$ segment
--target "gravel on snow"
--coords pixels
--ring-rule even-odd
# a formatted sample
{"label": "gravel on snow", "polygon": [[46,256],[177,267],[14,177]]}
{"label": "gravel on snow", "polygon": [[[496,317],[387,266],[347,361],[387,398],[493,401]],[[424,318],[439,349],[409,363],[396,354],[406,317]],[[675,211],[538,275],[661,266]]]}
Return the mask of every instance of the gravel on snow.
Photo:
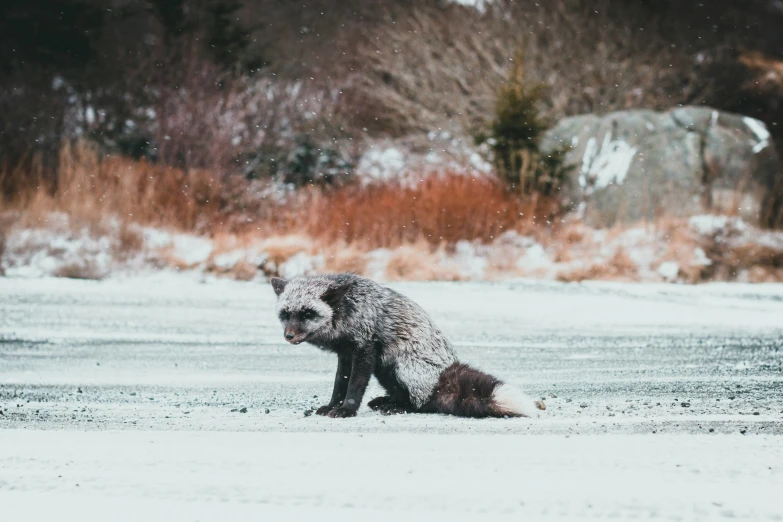
{"label": "gravel on snow", "polygon": [[[356,419],[329,419],[307,414],[328,400],[336,361],[310,346],[287,346],[275,318],[273,292],[265,285],[168,274],[98,282],[55,279],[0,279],[0,503],[3,521],[126,520],[331,519],[348,520],[473,520],[481,514],[495,520],[596,518],[600,517],[704,520],[720,518],[783,519],[783,339],[783,285],[680,285],[563,284],[523,281],[499,283],[399,283],[392,286],[420,302],[453,340],[460,358],[546,400],[548,409],[537,418],[470,420],[434,415],[380,416],[364,406]],[[381,392],[372,382],[366,400]]]}

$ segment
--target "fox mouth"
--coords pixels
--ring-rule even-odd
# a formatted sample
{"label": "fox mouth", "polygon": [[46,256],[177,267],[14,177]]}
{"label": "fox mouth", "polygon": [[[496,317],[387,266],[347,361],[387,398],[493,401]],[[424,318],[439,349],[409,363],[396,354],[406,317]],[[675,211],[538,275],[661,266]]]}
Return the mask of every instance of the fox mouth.
{"label": "fox mouth", "polygon": [[291,339],[287,341],[291,344],[297,345],[300,344],[305,341],[308,336],[308,334],[306,333],[302,333],[297,335]]}

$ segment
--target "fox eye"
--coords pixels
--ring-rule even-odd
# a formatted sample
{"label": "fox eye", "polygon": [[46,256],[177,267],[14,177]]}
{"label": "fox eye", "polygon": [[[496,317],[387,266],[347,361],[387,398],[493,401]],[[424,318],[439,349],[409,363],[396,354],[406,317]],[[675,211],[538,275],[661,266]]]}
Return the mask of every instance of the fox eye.
{"label": "fox eye", "polygon": [[315,311],[313,310],[308,309],[303,311],[301,315],[303,319],[308,320],[314,319],[317,315]]}
{"label": "fox eye", "polygon": [[287,321],[290,317],[290,316],[289,312],[285,311],[281,311],[279,314],[279,316],[280,320],[285,321]]}

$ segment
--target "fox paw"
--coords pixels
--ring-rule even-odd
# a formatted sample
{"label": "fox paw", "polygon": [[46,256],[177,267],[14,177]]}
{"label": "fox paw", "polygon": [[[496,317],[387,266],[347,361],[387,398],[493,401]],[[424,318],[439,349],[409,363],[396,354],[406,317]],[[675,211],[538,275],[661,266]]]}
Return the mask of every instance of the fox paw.
{"label": "fox paw", "polygon": [[334,409],[333,409],[327,413],[327,416],[331,418],[342,418],[353,417],[357,415],[357,410],[343,407],[339,407]]}
{"label": "fox paw", "polygon": [[391,397],[387,396],[382,396],[374,399],[368,402],[368,407],[374,410],[378,410],[385,406],[390,405],[392,401],[391,402]]}
{"label": "fox paw", "polygon": [[406,406],[395,401],[392,397],[386,396],[382,396],[374,399],[369,402],[368,405],[372,410],[378,411],[382,414],[387,415],[403,413],[406,413],[410,410]]}
{"label": "fox paw", "polygon": [[329,414],[335,407],[334,407],[330,405],[325,405],[318,408],[315,413],[318,415],[325,416]]}
{"label": "fox paw", "polygon": [[396,404],[390,403],[382,406],[378,408],[379,412],[384,415],[390,415],[408,413],[409,409],[405,407]]}

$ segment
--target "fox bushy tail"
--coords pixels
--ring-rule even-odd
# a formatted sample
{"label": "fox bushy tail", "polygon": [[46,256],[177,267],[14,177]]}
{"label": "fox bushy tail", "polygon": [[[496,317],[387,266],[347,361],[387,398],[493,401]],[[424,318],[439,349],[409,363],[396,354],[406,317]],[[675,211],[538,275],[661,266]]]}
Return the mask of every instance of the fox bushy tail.
{"label": "fox bushy tail", "polygon": [[461,363],[454,363],[441,374],[437,388],[428,402],[421,410],[425,411],[467,417],[534,417],[538,411],[547,408],[542,401],[534,401],[515,388],[489,375]]}

